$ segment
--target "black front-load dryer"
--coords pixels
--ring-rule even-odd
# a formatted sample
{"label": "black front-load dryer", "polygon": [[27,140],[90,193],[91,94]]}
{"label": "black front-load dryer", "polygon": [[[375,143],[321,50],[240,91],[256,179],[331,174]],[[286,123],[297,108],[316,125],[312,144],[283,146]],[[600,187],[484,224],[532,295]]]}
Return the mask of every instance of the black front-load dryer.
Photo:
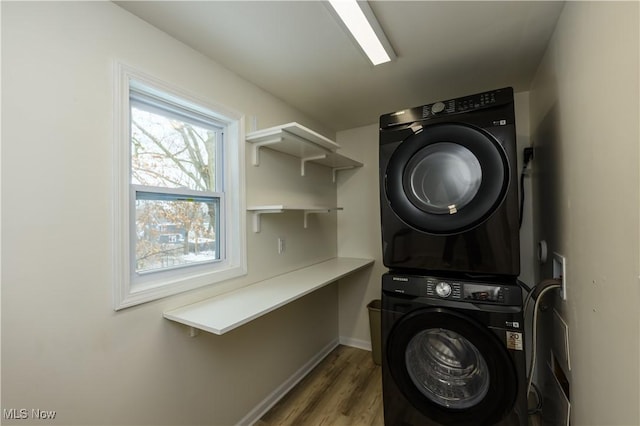
{"label": "black front-load dryer", "polygon": [[444,101],[383,115],[380,119],[379,145],[381,220],[384,264],[391,269],[420,270],[442,275],[447,273],[492,276],[518,276],[520,267],[519,248],[519,224],[514,101],[511,87],[480,94]]}
{"label": "black front-load dryer", "polygon": [[381,318],[383,351],[382,358],[384,418],[386,425],[438,426],[443,425],[468,426],[527,426],[526,377],[526,365],[524,345],[522,294],[518,286],[493,283],[465,281],[404,274],[384,274],[383,279]]}

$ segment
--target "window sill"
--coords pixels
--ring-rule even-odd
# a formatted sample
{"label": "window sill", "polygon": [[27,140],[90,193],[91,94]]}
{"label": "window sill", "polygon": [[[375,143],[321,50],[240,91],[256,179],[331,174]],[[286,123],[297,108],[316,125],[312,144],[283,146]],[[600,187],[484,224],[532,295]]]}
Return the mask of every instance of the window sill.
{"label": "window sill", "polygon": [[224,334],[280,307],[296,300],[345,276],[373,264],[373,259],[345,258],[338,257],[247,286],[234,291],[210,298],[200,302],[164,312],[164,317],[170,320],[184,324],[193,328],[219,335]]}

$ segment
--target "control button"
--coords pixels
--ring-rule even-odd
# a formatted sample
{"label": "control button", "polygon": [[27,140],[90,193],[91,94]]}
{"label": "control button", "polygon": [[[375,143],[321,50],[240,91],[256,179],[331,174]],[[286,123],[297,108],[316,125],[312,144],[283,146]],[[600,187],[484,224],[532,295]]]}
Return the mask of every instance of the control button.
{"label": "control button", "polygon": [[442,112],[445,108],[445,104],[441,102],[436,102],[438,103],[433,104],[431,108],[432,113],[435,114]]}
{"label": "control button", "polygon": [[439,282],[436,286],[436,291],[437,295],[444,298],[448,297],[451,293],[452,289],[450,284],[445,282]]}

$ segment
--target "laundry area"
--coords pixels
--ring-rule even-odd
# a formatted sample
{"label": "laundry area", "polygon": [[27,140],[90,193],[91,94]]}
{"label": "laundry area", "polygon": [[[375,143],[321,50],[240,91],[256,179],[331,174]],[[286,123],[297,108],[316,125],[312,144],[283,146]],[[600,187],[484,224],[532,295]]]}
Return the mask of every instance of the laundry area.
{"label": "laundry area", "polygon": [[[636,1],[552,2],[506,1],[263,1],[156,1],[0,2],[2,57],[0,360],[2,425],[235,425],[628,426],[640,424],[640,3]],[[348,22],[350,12],[369,26],[377,51],[371,52]]]}

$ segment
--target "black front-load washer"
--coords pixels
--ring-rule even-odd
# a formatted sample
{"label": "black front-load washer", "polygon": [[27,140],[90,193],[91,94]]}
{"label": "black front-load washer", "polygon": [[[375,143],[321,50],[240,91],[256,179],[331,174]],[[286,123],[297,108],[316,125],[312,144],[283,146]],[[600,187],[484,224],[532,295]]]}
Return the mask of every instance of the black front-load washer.
{"label": "black front-load washer", "polygon": [[503,277],[520,275],[519,224],[514,101],[511,87],[445,101],[383,115],[380,119],[379,147],[381,220],[384,264],[391,269],[420,270],[442,275],[449,273]]}
{"label": "black front-load washer", "polygon": [[387,273],[383,276],[381,318],[383,351],[382,358],[384,416],[386,425],[431,425],[482,426],[489,425],[527,426],[526,376],[522,295],[519,286],[412,275]]}

